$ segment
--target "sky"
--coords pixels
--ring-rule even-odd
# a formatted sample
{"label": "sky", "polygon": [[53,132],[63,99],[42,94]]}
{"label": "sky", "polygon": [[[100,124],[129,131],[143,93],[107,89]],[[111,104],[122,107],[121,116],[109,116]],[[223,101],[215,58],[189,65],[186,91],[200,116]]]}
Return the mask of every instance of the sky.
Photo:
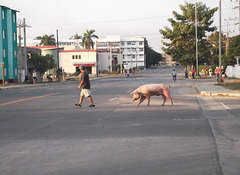
{"label": "sky", "polygon": [[[38,36],[55,34],[53,35],[56,36],[56,31],[58,28],[59,37],[59,41],[63,41],[68,39],[73,35],[77,33],[81,36],[87,30],[95,30],[95,34],[99,36],[99,38],[106,38],[107,35],[119,35],[125,38],[132,38],[145,37],[148,41],[149,45],[157,52],[162,52],[161,47],[163,46],[161,41],[163,40],[161,34],[159,33],[159,29],[164,29],[164,25],[170,27],[170,22],[166,19],[173,18],[172,12],[176,11],[181,14],[181,11],[179,5],[183,5],[187,2],[195,3],[195,0],[123,0],[119,1],[109,0],[0,0],[0,4],[19,11],[17,18],[19,22],[24,18],[26,19],[26,23],[30,26],[27,30],[27,43],[29,43]],[[231,36],[238,35],[239,33],[239,25],[234,24],[239,22],[239,12],[238,8],[232,9],[240,3],[236,0],[221,0],[222,8],[221,12],[222,16],[222,30],[225,35],[228,30]],[[219,7],[219,0],[200,0],[210,8]],[[219,11],[217,11],[214,16],[214,26],[219,26]]]}

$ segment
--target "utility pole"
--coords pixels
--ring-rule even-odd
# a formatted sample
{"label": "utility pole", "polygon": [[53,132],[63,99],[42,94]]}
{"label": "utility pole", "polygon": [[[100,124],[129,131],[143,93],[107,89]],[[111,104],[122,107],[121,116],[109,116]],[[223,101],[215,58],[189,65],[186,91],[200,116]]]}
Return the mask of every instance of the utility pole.
{"label": "utility pole", "polygon": [[[26,22],[25,18],[23,18],[23,22],[20,21],[18,25],[19,29],[19,48],[18,53],[19,51],[18,55],[19,57],[18,62],[19,76],[19,80],[21,81],[25,81],[21,78],[22,76],[22,70],[24,70],[25,75],[28,75],[27,60],[27,54],[26,37],[26,27],[31,27],[27,25]],[[21,36],[21,28],[23,28],[24,40],[24,48],[22,53],[21,41],[22,37]]]}
{"label": "utility pole", "polygon": [[220,75],[219,80],[219,82],[222,82],[222,54],[221,56],[222,52],[222,38],[221,23],[221,0],[219,0],[219,71],[220,69],[219,77]]}
{"label": "utility pole", "polygon": [[198,66],[198,39],[197,35],[198,37],[197,30],[197,4],[196,0],[195,1],[195,28],[196,42],[196,75],[198,76],[199,75]]}
{"label": "utility pole", "polygon": [[60,80],[60,73],[59,66],[60,68],[59,63],[59,42],[58,33],[58,29],[56,30],[57,44],[56,42],[57,46],[57,71],[58,79],[58,83]]}
{"label": "utility pole", "polygon": [[112,73],[112,45],[110,45],[110,73]]}
{"label": "utility pole", "polygon": [[23,19],[23,25],[24,39],[24,63],[25,75],[28,75],[27,62],[27,53],[26,38],[26,27],[30,27],[26,25],[26,21],[24,17]]}
{"label": "utility pole", "polygon": [[119,49],[120,63],[120,74],[122,74],[122,60],[121,47],[120,48],[121,44],[120,42],[119,44]]}
{"label": "utility pole", "polygon": [[96,42],[96,77],[100,76],[99,75],[99,64],[98,61],[99,63],[98,58],[99,60],[98,55],[98,49],[97,40]]}
{"label": "utility pole", "polygon": [[21,40],[22,39],[21,34],[22,22],[20,21],[18,25],[19,33],[19,38],[18,53],[18,64],[19,78],[19,82],[22,82],[21,74],[23,73],[21,73],[22,69],[22,55]]}

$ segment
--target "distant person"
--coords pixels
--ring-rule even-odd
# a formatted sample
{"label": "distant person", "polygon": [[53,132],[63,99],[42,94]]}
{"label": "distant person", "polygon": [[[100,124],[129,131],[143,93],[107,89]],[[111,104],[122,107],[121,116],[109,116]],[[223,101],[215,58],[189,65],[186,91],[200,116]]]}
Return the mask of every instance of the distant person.
{"label": "distant person", "polygon": [[186,69],[184,73],[185,73],[185,79],[188,79],[188,70]]}
{"label": "distant person", "polygon": [[93,102],[92,95],[91,97],[90,83],[89,76],[87,70],[85,70],[85,66],[81,65],[80,68],[81,73],[80,76],[80,83],[78,87],[79,88],[81,89],[80,98],[79,103],[74,105],[80,107],[81,107],[82,102],[84,98],[85,97],[83,96],[88,97],[88,98],[91,104],[87,107],[95,107],[94,103]]}
{"label": "distant person", "polygon": [[222,70],[221,68],[222,74],[222,79],[224,83],[225,80],[225,70],[223,66],[222,65]]}
{"label": "distant person", "polygon": [[219,80],[220,69],[218,65],[215,70],[215,75],[217,83]]}
{"label": "distant person", "polygon": [[36,84],[37,83],[37,79],[38,79],[36,71],[34,70],[32,74],[33,82],[33,84]]}
{"label": "distant person", "polygon": [[176,78],[177,74],[175,69],[174,68],[172,72],[172,76],[174,83],[176,80]]}
{"label": "distant person", "polygon": [[195,71],[196,71],[194,67],[193,66],[192,72],[192,76],[193,80],[195,77]]}
{"label": "distant person", "polygon": [[209,68],[209,74],[211,78],[213,72],[211,66]]}

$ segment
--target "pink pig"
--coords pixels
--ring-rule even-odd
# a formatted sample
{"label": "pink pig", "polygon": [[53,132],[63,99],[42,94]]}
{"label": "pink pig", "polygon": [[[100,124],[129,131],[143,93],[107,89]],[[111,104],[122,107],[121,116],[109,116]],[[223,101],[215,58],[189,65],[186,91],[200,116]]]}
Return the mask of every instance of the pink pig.
{"label": "pink pig", "polygon": [[169,99],[172,105],[173,105],[172,98],[170,95],[170,88],[165,85],[161,84],[147,84],[139,87],[131,93],[133,96],[132,101],[138,100],[140,97],[140,100],[138,104],[136,105],[139,106],[147,97],[147,106],[149,106],[150,100],[150,96],[156,95],[157,96],[163,95],[163,101],[164,99],[162,106],[165,104],[167,98]]}

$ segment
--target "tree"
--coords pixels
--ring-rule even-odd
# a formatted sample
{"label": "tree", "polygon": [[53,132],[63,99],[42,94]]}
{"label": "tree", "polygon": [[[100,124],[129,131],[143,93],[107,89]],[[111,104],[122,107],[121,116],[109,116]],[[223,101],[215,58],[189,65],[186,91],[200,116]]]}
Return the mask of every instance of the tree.
{"label": "tree", "polygon": [[40,45],[47,46],[52,45],[56,45],[55,39],[53,34],[51,35],[44,34],[43,36],[38,36],[34,39],[37,40],[41,40]]}
{"label": "tree", "polygon": [[79,44],[78,40],[83,38],[82,37],[82,36],[77,34],[76,32],[76,34],[71,36],[69,39],[77,40],[76,41],[76,46],[80,45]]}
{"label": "tree", "polygon": [[234,56],[240,56],[240,44],[239,46],[240,40],[240,35],[239,35],[232,37],[231,40],[229,47],[229,52],[227,56],[225,66],[228,65],[232,65],[236,64],[236,58],[235,60]]}
{"label": "tree", "polygon": [[83,37],[82,40],[82,46],[85,48],[90,50],[92,48],[93,50],[94,44],[92,38],[97,38],[98,40],[98,36],[93,34],[95,31],[96,30],[89,30],[91,31],[86,30],[86,32],[85,32]]}
{"label": "tree", "polygon": [[[160,29],[160,33],[162,34],[164,39],[170,40],[170,42],[163,41],[163,45],[166,46],[161,48],[166,53],[172,56],[174,60],[184,65],[189,65],[189,63],[195,65],[196,61],[195,60],[196,55],[195,22],[195,4],[185,2],[185,5],[179,5],[182,11],[182,15],[177,13],[176,11],[173,11],[173,14],[176,19],[171,18],[167,20],[171,23],[172,29],[165,27],[164,30]],[[215,31],[217,27],[210,27],[213,22],[212,18],[214,14],[218,8],[209,9],[206,5],[201,2],[197,3],[197,16],[198,26],[197,30],[198,34],[198,43],[199,53],[198,51],[199,63],[208,62],[208,57],[210,54],[209,44],[206,38],[206,33]]]}
{"label": "tree", "polygon": [[149,48],[148,42],[145,38],[144,41],[145,48],[146,60],[146,66],[149,67],[152,65],[157,64],[159,64],[159,61],[163,60],[162,59],[162,55],[159,53],[158,53],[155,51],[150,47]]}
{"label": "tree", "polygon": [[82,39],[82,36],[77,34],[76,32],[76,34],[71,36],[69,39],[78,40],[78,39]]}
{"label": "tree", "polygon": [[53,55],[50,55],[48,54],[44,56],[39,55],[35,53],[34,52],[31,56],[31,57],[28,61],[32,66],[33,64],[34,69],[36,69],[36,71],[40,74],[41,78],[45,72],[49,69],[50,69],[54,68],[55,64],[54,62]]}
{"label": "tree", "polygon": [[[210,43],[210,47],[211,57],[209,57],[210,65],[218,65],[219,63],[219,33],[217,30],[216,32],[211,34],[208,38],[208,42]],[[224,41],[226,41],[226,37],[222,34],[222,46],[223,48],[227,46],[226,45]],[[225,51],[226,50],[222,49],[222,58],[224,58],[224,55]]]}

